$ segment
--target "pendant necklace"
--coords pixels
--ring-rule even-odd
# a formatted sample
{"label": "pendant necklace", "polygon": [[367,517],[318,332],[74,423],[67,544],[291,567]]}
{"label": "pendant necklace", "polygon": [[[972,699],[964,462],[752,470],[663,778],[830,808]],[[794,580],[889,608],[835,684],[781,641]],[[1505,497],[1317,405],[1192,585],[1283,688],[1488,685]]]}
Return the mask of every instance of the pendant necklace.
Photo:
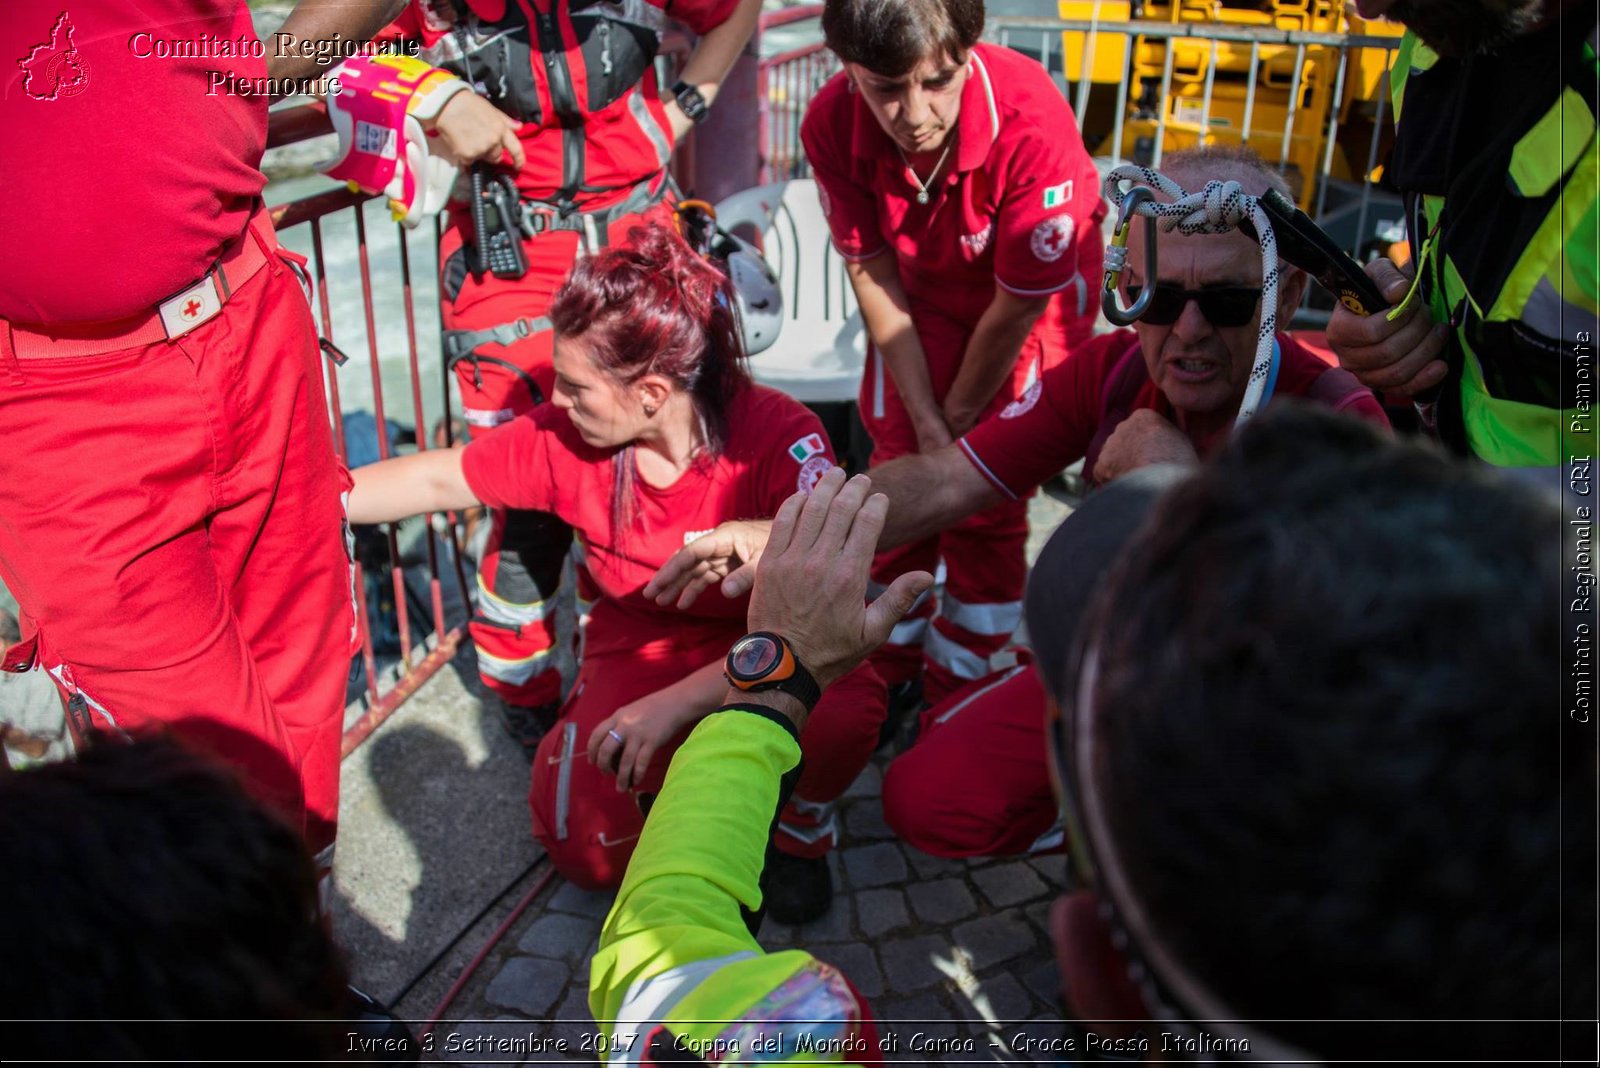
{"label": "pendant necklace", "polygon": [[949,154],[954,138],[948,139],[944,149],[936,163],[926,182],[922,180],[910,162],[904,151],[895,145],[901,157],[913,182],[917,188],[916,200],[919,204],[926,205],[929,201],[931,195],[929,186],[935,182]]}

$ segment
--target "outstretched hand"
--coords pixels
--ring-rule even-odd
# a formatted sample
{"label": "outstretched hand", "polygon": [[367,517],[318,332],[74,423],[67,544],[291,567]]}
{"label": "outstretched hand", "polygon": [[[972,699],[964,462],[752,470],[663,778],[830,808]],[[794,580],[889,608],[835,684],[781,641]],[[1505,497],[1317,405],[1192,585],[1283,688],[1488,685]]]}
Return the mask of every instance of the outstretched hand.
{"label": "outstretched hand", "polygon": [[720,582],[723,595],[731,600],[748,592],[754,582],[756,569],[772,527],[772,520],[736,520],[726,522],[684,546],[667,561],[644,588],[643,595],[664,607],[688,608],[705,589]]}
{"label": "outstretched hand", "polygon": [[824,688],[851,670],[889,637],[890,631],[934,580],[922,570],[899,576],[882,595],[868,606],[866,596],[870,566],[887,516],[888,498],[871,492],[870,478],[861,474],[847,481],[842,468],[833,468],[807,494],[794,494],[779,509],[757,571],[748,618],[750,631],[772,631],[788,640],[797,658]]}

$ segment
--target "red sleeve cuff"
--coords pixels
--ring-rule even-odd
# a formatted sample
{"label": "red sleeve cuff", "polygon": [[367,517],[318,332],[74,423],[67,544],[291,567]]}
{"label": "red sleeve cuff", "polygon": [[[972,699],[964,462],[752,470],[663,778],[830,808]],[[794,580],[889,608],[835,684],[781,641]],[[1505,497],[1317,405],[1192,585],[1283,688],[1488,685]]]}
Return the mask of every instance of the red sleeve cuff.
{"label": "red sleeve cuff", "polygon": [[966,437],[957,440],[957,445],[961,451],[983,477],[1008,499],[1014,501],[1019,499],[1019,495],[1015,492],[991,470],[973,448]]}

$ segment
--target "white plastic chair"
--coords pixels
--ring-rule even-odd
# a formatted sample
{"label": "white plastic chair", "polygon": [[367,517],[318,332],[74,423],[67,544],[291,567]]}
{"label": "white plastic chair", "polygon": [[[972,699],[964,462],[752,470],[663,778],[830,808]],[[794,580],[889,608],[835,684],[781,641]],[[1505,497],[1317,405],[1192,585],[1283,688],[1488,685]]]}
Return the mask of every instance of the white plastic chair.
{"label": "white plastic chair", "polygon": [[766,259],[781,281],[784,303],[784,325],[773,347],[749,359],[755,380],[784,392],[805,403],[852,402],[857,398],[865,358],[866,332],[840,255],[834,250],[814,179],[804,178],[768,184],[738,192],[716,205],[718,223],[724,230],[749,239],[757,234]]}

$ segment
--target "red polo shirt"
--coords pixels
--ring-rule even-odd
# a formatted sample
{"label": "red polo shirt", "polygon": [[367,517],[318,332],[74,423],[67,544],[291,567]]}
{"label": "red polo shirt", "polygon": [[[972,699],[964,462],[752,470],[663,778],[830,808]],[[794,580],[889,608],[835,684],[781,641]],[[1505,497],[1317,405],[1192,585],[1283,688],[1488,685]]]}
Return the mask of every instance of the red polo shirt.
{"label": "red polo shirt", "polygon": [[464,476],[476,497],[489,506],[553,512],[572,526],[584,549],[586,567],[602,595],[593,609],[585,643],[591,654],[621,649],[667,656],[670,648],[688,648],[744,620],[749,600],[704,595],[687,611],[661,607],[642,596],[642,588],[668,559],[690,541],[729,519],[771,517],[792,493],[809,489],[834,463],[831,446],[816,416],[793,398],[767,387],[752,385],[740,390],[727,406],[727,448],[715,460],[693,466],[668,487],[655,487],[634,478],[635,522],[625,531],[613,530],[611,514],[617,450],[586,445],[565,411],[546,403],[466,447],[462,459]]}
{"label": "red polo shirt", "polygon": [[265,58],[237,55],[241,41],[248,51],[257,40],[244,0],[140,0],[136,3],[6,0],[0,27],[0,170],[0,318],[30,324],[105,322],[146,312],[203,276],[223,248],[241,235],[265,182],[259,166],[266,139],[267,97],[227,92],[229,74],[238,81],[265,77]]}
{"label": "red polo shirt", "polygon": [[926,301],[971,329],[993,300],[995,284],[1023,297],[1053,294],[1071,288],[1065,315],[1094,314],[1091,297],[1103,256],[1098,224],[1104,213],[1098,176],[1065,99],[1039,63],[1004,47],[979,43],[971,52],[971,72],[962,91],[958,146],[932,186],[929,204],[916,203],[918,189],[906,160],[841,72],[819,91],[802,124],[801,137],[820,190],[836,248],[846,258],[863,261],[888,249],[897,253],[902,284],[913,301]]}
{"label": "red polo shirt", "polygon": [[[1090,452],[1096,453],[1117,423],[1134,410],[1151,409],[1176,423],[1173,406],[1149,378],[1135,330],[1123,329],[1100,335],[1056,367],[1049,369],[1016,401],[969,432],[956,443],[981,474],[1010,499],[1020,498]],[[1285,334],[1277,335],[1282,356],[1270,402],[1285,396],[1302,397],[1387,427],[1389,421],[1375,396],[1346,371],[1330,366]],[[1096,485],[1091,459],[1085,466],[1084,479]],[[1107,396],[1115,376],[1122,397]]]}

